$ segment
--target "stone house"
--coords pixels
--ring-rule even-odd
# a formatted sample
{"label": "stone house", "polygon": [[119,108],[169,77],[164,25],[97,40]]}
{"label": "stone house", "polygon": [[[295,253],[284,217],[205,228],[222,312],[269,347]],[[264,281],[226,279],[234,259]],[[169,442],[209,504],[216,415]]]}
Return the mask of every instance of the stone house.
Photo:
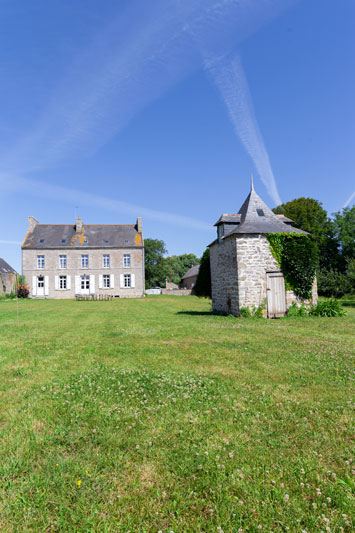
{"label": "stone house", "polygon": [[73,298],[77,295],[108,295],[116,297],[142,297],[144,289],[144,246],[142,228],[142,219],[138,218],[136,224],[119,224],[115,225],[85,224],[78,216],[75,224],[41,224],[31,215],[28,220],[28,230],[22,245],[22,271],[30,288],[31,298]]}
{"label": "stone house", "polygon": [[[279,266],[271,251],[266,235],[270,233],[279,233],[292,232],[305,234],[305,232],[292,226],[292,220],[282,215],[275,215],[257,194],[252,183],[250,192],[242,206],[237,214],[223,214],[216,223],[217,231],[217,239],[210,244],[210,255],[212,298],[213,311],[217,312],[231,314],[239,316],[241,308],[246,307],[250,309],[266,305],[267,317],[277,317],[286,315],[289,305],[298,300],[293,291],[285,290],[284,278]],[[314,305],[317,301],[316,280],[313,286],[312,301]]]}
{"label": "stone house", "polygon": [[200,265],[193,265],[186,273],[182,278],[180,285],[180,288],[188,289],[192,290],[195,286],[199,271],[200,267]]}
{"label": "stone house", "polygon": [[15,289],[17,273],[4,259],[0,258],[0,294],[9,294]]}

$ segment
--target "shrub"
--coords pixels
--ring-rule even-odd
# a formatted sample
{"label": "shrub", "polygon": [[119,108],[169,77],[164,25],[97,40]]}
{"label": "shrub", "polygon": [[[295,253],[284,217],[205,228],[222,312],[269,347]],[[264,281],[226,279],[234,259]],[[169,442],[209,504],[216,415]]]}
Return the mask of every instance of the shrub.
{"label": "shrub", "polygon": [[313,316],[322,317],[332,317],[343,316],[346,314],[343,308],[339,302],[335,298],[331,298],[320,302],[315,306],[310,309],[309,315]]}
{"label": "shrub", "polygon": [[323,296],[339,298],[350,292],[352,288],[350,279],[345,274],[332,269],[328,271],[322,270],[318,273],[317,279],[318,285],[318,293]]}
{"label": "shrub", "polygon": [[289,307],[287,315],[289,317],[295,318],[308,316],[309,312],[308,310],[303,304],[299,306],[295,302]]}
{"label": "shrub", "polygon": [[18,284],[16,292],[17,297],[20,298],[28,298],[29,294],[29,287],[26,285],[22,284]]}

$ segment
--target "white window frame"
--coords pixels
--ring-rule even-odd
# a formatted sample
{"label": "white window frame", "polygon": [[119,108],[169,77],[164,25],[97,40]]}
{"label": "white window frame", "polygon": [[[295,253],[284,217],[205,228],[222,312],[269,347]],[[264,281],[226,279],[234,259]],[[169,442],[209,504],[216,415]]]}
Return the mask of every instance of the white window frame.
{"label": "white window frame", "polygon": [[89,290],[90,288],[90,276],[86,275],[82,275],[81,277],[80,275],[80,289],[83,290]]}
{"label": "white window frame", "polygon": [[124,284],[124,288],[131,288],[132,284],[132,281],[131,274],[124,274],[123,277]]}
{"label": "white window frame", "polygon": [[123,266],[127,268],[131,267],[131,254],[129,253],[123,255]]}
{"label": "white window frame", "polygon": [[85,269],[89,268],[89,256],[88,254],[84,254],[82,255],[81,256],[81,268]]}
{"label": "white window frame", "polygon": [[59,255],[59,268],[62,269],[66,269],[67,267],[67,256],[66,254],[63,254]]}
{"label": "white window frame", "polygon": [[67,276],[65,275],[59,275],[59,287],[58,285],[59,290],[67,290],[68,286]]}
{"label": "white window frame", "polygon": [[110,268],[110,254],[103,254],[103,268]]}
{"label": "white window frame", "polygon": [[103,289],[107,289],[111,288],[111,278],[110,274],[104,274],[103,277]]}
{"label": "white window frame", "polygon": [[37,255],[37,269],[44,270],[45,268],[45,256],[43,255]]}

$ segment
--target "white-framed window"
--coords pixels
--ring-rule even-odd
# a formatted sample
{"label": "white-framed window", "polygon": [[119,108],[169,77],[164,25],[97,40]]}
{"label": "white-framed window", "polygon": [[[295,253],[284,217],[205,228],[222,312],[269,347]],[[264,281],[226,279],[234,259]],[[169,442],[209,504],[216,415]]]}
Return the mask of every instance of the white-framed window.
{"label": "white-framed window", "polygon": [[123,257],[123,266],[126,267],[130,267],[131,265],[131,254],[124,254]]}
{"label": "white-framed window", "polygon": [[81,255],[81,267],[84,268],[88,268],[89,266],[89,256],[87,255]]}
{"label": "white-framed window", "polygon": [[59,268],[62,269],[66,269],[67,267],[67,256],[65,255],[60,255],[59,258]]}
{"label": "white-framed window", "polygon": [[59,278],[59,289],[66,290],[67,288],[67,276],[65,275],[60,275]]}
{"label": "white-framed window", "polygon": [[130,288],[131,286],[131,274],[124,274],[124,287],[126,288]]}
{"label": "white-framed window", "polygon": [[106,268],[110,268],[110,255],[108,254],[104,254],[103,257],[103,267]]}
{"label": "white-framed window", "polygon": [[37,258],[37,268],[40,269],[44,269],[45,267],[45,256],[43,255],[38,255]]}
{"label": "white-framed window", "polygon": [[80,277],[81,284],[81,288],[82,290],[86,290],[90,289],[90,277],[85,275],[84,275]]}
{"label": "white-framed window", "polygon": [[110,275],[108,274],[104,275],[103,276],[103,288],[110,288],[111,283],[110,282]]}

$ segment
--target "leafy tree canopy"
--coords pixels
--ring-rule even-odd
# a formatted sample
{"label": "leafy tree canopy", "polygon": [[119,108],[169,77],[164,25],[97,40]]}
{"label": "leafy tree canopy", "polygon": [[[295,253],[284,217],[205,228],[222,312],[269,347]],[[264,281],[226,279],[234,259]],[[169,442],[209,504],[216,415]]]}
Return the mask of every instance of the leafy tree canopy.
{"label": "leafy tree canopy", "polygon": [[355,206],[351,207],[353,208],[347,207],[339,211],[334,214],[334,221],[333,221],[336,238],[338,243],[343,261],[343,266],[351,260],[355,258]]}
{"label": "leafy tree canopy", "polygon": [[176,255],[169,257],[163,257],[166,255],[167,251],[164,241],[156,239],[148,239],[150,238],[144,240],[145,250],[145,285],[147,289],[156,286],[165,287],[166,279],[170,280],[170,271],[172,275],[172,281],[177,284],[179,284],[182,278],[192,265],[196,265],[200,263],[200,259],[195,254],[188,254]]}
{"label": "leafy tree canopy", "polygon": [[148,238],[144,240],[145,266],[145,287],[150,288],[154,286],[159,286],[163,287],[165,283],[166,273],[166,262],[163,255],[167,252],[164,241],[156,239]]}
{"label": "leafy tree canopy", "polygon": [[210,259],[210,251],[208,247],[202,256],[200,266],[199,272],[194,289],[194,293],[198,296],[203,297],[207,297],[211,298],[211,282]]}
{"label": "leafy tree canopy", "polygon": [[298,228],[310,233],[317,245],[319,250],[319,263],[322,268],[338,267],[340,258],[338,249],[338,245],[335,233],[334,225],[320,202],[314,199],[301,197],[282,204],[272,210],[277,214],[283,214],[293,220],[293,225]]}
{"label": "leafy tree canopy", "polygon": [[170,280],[170,263],[171,265],[172,282],[179,284],[181,281],[181,279],[192,266],[200,264],[200,259],[194,254],[183,254],[177,256],[175,255],[170,258],[166,258],[168,270],[167,279]]}

